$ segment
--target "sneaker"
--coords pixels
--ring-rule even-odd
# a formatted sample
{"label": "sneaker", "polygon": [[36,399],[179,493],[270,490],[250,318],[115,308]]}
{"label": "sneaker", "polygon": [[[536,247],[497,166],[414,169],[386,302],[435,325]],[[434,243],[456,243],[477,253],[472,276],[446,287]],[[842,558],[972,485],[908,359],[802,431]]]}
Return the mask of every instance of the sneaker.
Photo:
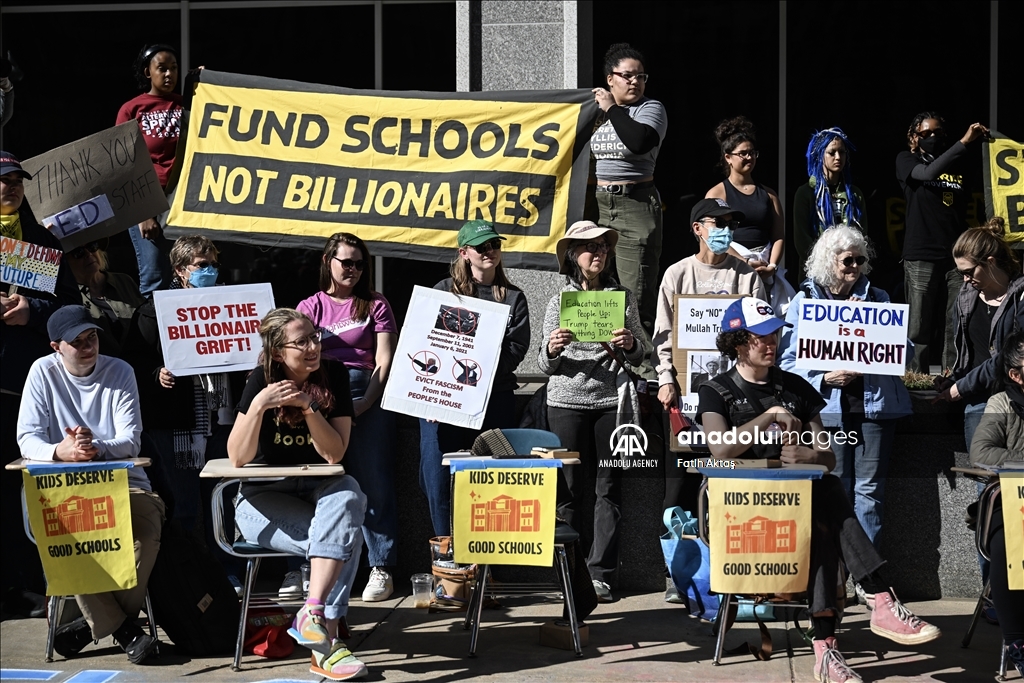
{"label": "sneaker", "polygon": [[288,629],[288,633],[298,644],[324,654],[329,654],[331,650],[331,641],[327,632],[327,625],[323,605],[311,604],[306,602],[296,614],[292,627]]}
{"label": "sneaker", "polygon": [[159,641],[155,638],[148,634],[137,635],[124,649],[129,659],[133,664],[138,665],[144,663],[149,657],[159,654]]}
{"label": "sneaker", "polygon": [[865,605],[870,610],[874,610],[875,602],[875,595],[866,593],[866,592],[860,583],[855,582],[854,585],[856,595],[859,603]]}
{"label": "sneaker", "polygon": [[1006,647],[1007,651],[1007,657],[1014,665],[1022,677],[1024,677],[1024,640],[1018,640]]}
{"label": "sneaker", "polygon": [[287,572],[280,587],[278,595],[280,599],[301,599],[303,595],[302,580],[302,573],[298,570]]}
{"label": "sneaker", "polygon": [[917,617],[905,606],[898,599],[891,590],[876,594],[875,599],[875,608],[871,614],[871,632],[903,645],[914,645],[936,640],[942,633],[937,627],[926,622]]}
{"label": "sneaker", "polygon": [[322,676],[335,681],[342,681],[361,677],[366,675],[367,667],[357,658],[351,652],[342,640],[335,640],[329,652],[325,654],[313,652],[311,656],[311,663],[310,672],[316,675]]}
{"label": "sneaker", "polygon": [[237,596],[240,598],[243,596],[244,588],[237,576],[232,574],[228,575],[228,579],[235,591]]}
{"label": "sneaker", "polygon": [[815,656],[814,679],[822,683],[861,683],[863,679],[846,663],[843,656],[836,647],[836,640],[833,636],[825,639],[812,641]]}
{"label": "sneaker", "polygon": [[365,602],[372,602],[383,601],[389,598],[393,592],[393,577],[385,570],[375,566],[371,571],[368,582],[362,594],[362,600]]}
{"label": "sneaker", "polygon": [[666,589],[664,598],[665,602],[675,604],[685,604],[686,600],[681,596],[674,582],[671,578],[666,578]]}
{"label": "sneaker", "polygon": [[90,627],[84,616],[76,619],[58,628],[56,632],[53,644],[54,650],[63,657],[69,658],[78,654],[90,643],[94,642]]}
{"label": "sneaker", "polygon": [[984,620],[990,624],[999,626],[998,616],[996,609],[991,599],[987,598],[984,601],[981,615]]}
{"label": "sneaker", "polygon": [[609,584],[599,580],[594,579],[592,581],[597,598],[599,603],[609,603],[613,600]]}

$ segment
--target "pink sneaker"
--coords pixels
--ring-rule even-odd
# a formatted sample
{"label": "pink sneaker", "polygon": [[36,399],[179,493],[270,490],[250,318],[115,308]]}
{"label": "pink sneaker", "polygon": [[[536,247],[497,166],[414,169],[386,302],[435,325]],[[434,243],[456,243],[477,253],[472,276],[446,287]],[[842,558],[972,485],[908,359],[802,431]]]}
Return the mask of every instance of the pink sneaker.
{"label": "pink sneaker", "polygon": [[935,640],[941,635],[941,631],[937,627],[926,622],[917,617],[897,599],[891,588],[889,592],[880,592],[875,595],[874,604],[874,609],[871,613],[871,632],[903,645],[915,645]]}
{"label": "pink sneaker", "polygon": [[814,676],[815,680],[821,683],[862,683],[862,679],[845,661],[843,656],[836,647],[836,640],[833,636],[823,640],[816,639],[812,641],[815,654],[815,661]]}

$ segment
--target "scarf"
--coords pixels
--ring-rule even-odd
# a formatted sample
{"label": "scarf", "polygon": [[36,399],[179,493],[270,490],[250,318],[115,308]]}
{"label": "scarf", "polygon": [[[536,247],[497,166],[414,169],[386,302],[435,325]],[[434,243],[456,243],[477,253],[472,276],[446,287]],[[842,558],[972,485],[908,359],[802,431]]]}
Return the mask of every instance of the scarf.
{"label": "scarf", "polygon": [[18,240],[22,240],[23,236],[19,213],[16,212],[8,215],[0,215],[0,233],[3,237]]}
{"label": "scarf", "polygon": [[229,387],[224,373],[192,376],[193,390],[194,412],[196,420],[195,428],[191,430],[173,430],[173,445],[176,468],[186,470],[192,469],[199,470],[205,465],[205,453],[207,441],[212,432],[211,413],[218,412],[229,403],[228,391]]}

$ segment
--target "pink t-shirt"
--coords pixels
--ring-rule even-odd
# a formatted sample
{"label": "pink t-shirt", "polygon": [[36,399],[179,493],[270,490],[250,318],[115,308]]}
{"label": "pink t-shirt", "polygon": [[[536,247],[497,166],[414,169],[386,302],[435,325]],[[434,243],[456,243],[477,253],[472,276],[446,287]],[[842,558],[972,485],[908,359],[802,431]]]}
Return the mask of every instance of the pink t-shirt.
{"label": "pink t-shirt", "polygon": [[296,309],[307,315],[322,332],[322,355],[328,359],[342,362],[348,367],[358,367],[374,370],[375,364],[376,333],[398,333],[397,326],[391,307],[383,295],[376,293],[366,320],[358,321],[353,319],[353,299],[338,303],[322,291],[300,302]]}

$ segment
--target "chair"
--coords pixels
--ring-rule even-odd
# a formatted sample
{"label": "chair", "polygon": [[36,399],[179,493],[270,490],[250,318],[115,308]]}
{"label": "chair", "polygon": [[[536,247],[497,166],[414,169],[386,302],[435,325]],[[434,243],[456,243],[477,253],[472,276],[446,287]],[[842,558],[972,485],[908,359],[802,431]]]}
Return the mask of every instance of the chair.
{"label": "chair", "polygon": [[[569,525],[563,522],[556,522],[554,544],[554,555],[564,607],[568,615],[576,657],[582,656],[582,647],[572,588],[569,566],[565,545],[577,541],[580,535]],[[464,624],[465,629],[472,628],[469,653],[469,657],[475,657],[484,599],[488,586],[488,565],[483,565],[478,569],[476,582],[471,593]],[[561,442],[557,435],[549,431],[532,429],[508,429],[501,431],[517,454],[528,454],[536,447],[560,448]],[[519,594],[514,584],[502,584]],[[535,585],[529,585],[533,594],[540,592]]]}

